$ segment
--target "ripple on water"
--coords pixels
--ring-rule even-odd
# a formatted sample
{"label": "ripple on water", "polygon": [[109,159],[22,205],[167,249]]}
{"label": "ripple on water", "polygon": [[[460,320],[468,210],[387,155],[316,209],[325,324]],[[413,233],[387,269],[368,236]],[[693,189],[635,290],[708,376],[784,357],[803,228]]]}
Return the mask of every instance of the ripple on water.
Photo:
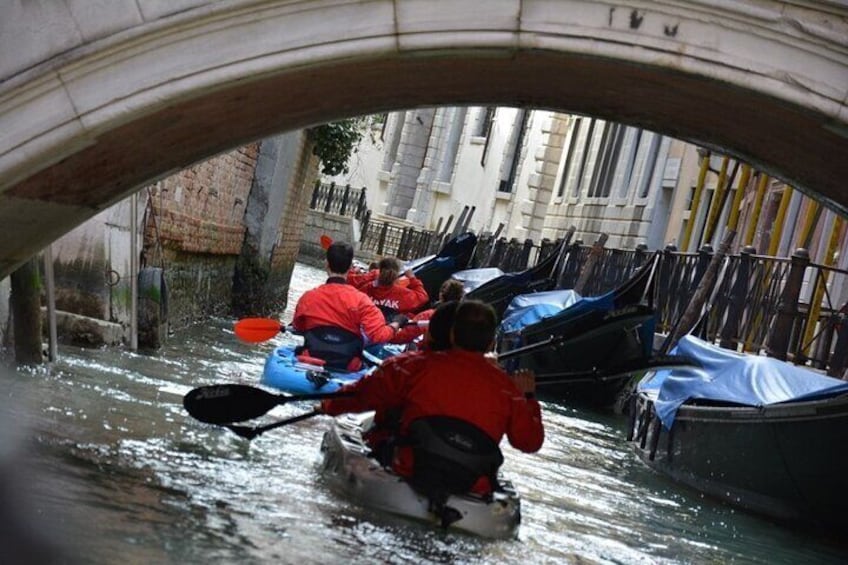
{"label": "ripple on water", "polygon": [[[241,343],[232,335],[232,320],[220,319],[179,332],[158,352],[142,354],[116,349],[62,348],[60,361],[53,366],[2,375],[6,402],[0,414],[2,436],[0,466],[14,460],[14,469],[34,469],[23,475],[32,487],[31,506],[65,532],[68,551],[85,562],[106,563],[122,562],[448,563],[842,563],[848,556],[846,549],[729,508],[678,487],[644,467],[624,442],[624,422],[615,417],[545,403],[546,442],[539,454],[524,454],[507,447],[504,471],[522,495],[523,520],[518,540],[490,541],[464,535],[448,534],[363,508],[327,488],[316,474],[319,444],[329,419],[320,417],[273,431],[249,443],[222,429],[194,421],[182,410],[182,396],[193,387],[219,382],[258,382],[267,353],[287,339],[283,334],[259,346]],[[325,280],[324,272],[297,264],[288,308],[281,318],[288,321],[299,293]],[[310,410],[308,403],[277,407],[259,422],[269,422]],[[23,444],[23,457],[13,446]]]}

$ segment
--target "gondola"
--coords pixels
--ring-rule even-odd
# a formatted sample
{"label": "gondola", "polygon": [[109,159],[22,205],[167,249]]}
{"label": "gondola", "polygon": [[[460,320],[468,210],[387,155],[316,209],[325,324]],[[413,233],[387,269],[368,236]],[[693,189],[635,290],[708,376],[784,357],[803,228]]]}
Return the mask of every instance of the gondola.
{"label": "gondola", "polygon": [[[554,344],[550,347],[536,347],[530,354],[518,356],[509,362],[508,369],[528,368],[533,370],[540,379],[547,379],[564,372],[572,372],[648,363],[652,360],[655,323],[655,312],[651,304],[653,273],[656,260],[651,260],[629,280],[618,288],[598,297],[583,298],[561,311],[518,329],[502,332],[499,339],[499,351],[504,353],[550,341]],[[600,379],[586,379],[564,380],[555,385],[545,387],[542,393],[545,399],[595,407],[610,407],[632,376],[632,372],[623,372]]]}
{"label": "gondola", "polygon": [[640,459],[653,469],[681,483],[734,505],[784,522],[845,533],[845,513],[848,503],[845,479],[848,475],[848,383],[776,359],[724,350],[691,336],[683,337],[673,352],[699,359],[703,368],[659,371],[639,384],[633,399],[628,437]]}
{"label": "gondola", "polygon": [[471,290],[466,296],[469,299],[479,300],[490,304],[495,310],[500,319],[512,299],[521,294],[551,290],[556,286],[555,273],[557,268],[565,259],[564,254],[567,247],[567,240],[563,240],[560,245],[533,267],[517,273],[507,273],[492,279]]}
{"label": "gondola", "polygon": [[437,300],[440,287],[455,272],[465,269],[473,255],[477,240],[476,234],[468,231],[453,238],[444,245],[437,255],[411,268],[416,277],[420,279],[430,298],[431,303]]}

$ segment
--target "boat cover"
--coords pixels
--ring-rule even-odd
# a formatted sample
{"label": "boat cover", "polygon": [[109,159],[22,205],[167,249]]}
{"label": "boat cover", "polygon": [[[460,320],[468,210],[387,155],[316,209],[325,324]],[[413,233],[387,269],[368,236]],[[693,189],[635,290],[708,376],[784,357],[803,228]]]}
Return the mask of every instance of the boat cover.
{"label": "boat cover", "polygon": [[658,371],[638,384],[638,390],[656,390],[655,410],[666,429],[671,429],[678,408],[689,399],[704,399],[729,402],[755,407],[774,404],[816,400],[848,392],[848,382],[826,376],[804,368],[769,357],[741,353],[720,348],[688,334],[682,338],[670,353],[694,358],[701,363],[702,368],[685,367]]}
{"label": "boat cover", "polygon": [[463,283],[463,286],[466,293],[491,280],[505,274],[501,269],[494,267],[489,268],[484,268],[470,269],[459,271],[451,275],[451,278],[455,279]]}
{"label": "boat cover", "polygon": [[513,298],[504,313],[500,328],[501,333],[516,332],[528,325],[533,324],[541,320],[552,316],[577,303],[582,298],[575,290],[555,290],[550,291],[519,295]]}

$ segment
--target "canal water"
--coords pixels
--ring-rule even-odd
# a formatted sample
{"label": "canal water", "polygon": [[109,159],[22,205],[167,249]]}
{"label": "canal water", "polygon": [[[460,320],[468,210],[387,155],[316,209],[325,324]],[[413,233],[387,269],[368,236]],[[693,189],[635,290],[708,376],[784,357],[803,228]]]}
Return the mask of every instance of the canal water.
{"label": "canal water", "polygon": [[[249,443],[226,430],[196,422],[182,411],[181,396],[193,387],[222,382],[258,383],[265,357],[282,338],[260,345],[239,344],[232,332],[232,320],[219,320],[175,334],[164,349],[147,355],[115,349],[61,348],[61,360],[48,368],[3,373],[0,400],[0,558],[1,562],[136,563],[683,563],[845,563],[848,559],[848,546],[834,540],[792,530],[717,503],[671,483],[644,467],[626,445],[623,419],[549,404],[543,406],[547,440],[539,454],[528,455],[506,448],[504,471],[522,495],[523,520],[517,540],[491,541],[443,532],[364,509],[326,488],[316,473],[320,441],[329,421],[324,416],[274,430]],[[324,279],[323,272],[298,264],[290,302]],[[267,421],[308,411],[310,406],[290,405],[273,409]]]}

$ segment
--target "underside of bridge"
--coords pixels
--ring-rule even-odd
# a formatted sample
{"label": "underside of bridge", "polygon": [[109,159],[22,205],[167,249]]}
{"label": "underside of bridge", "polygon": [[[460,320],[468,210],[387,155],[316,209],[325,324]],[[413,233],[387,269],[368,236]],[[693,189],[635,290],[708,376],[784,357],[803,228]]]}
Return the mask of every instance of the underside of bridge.
{"label": "underside of bridge", "polygon": [[[270,71],[230,76],[200,88],[180,90],[178,80],[191,75],[191,68],[155,94],[156,102],[131,108],[82,135],[72,135],[39,153],[28,148],[26,139],[5,154],[12,166],[0,167],[0,277],[7,274],[27,258],[92,215],[152,181],[225,150],[279,132],[327,122],[337,118],[403,108],[446,104],[507,105],[552,109],[591,115],[642,127],[730,153],[816,197],[843,214],[848,210],[848,129],[845,114],[848,92],[834,102],[835,110],[823,111],[814,104],[801,104],[806,86],[785,80],[794,90],[790,96],[777,96],[755,84],[775,78],[750,75],[750,82],[722,80],[716,73],[699,73],[670,61],[648,64],[638,58],[614,57],[608,52],[572,51],[529,46],[509,49],[475,46],[466,41],[458,46],[389,51],[368,49],[344,57],[309,54]],[[33,75],[37,83],[38,68],[21,73],[0,92],[0,103],[14,108],[13,87]],[[842,57],[835,65],[847,73],[834,82],[848,82],[845,44],[836,47]],[[16,119],[37,122],[41,117],[27,112]],[[112,98],[109,105],[120,105],[121,99]],[[108,80],[121,81],[120,72]],[[109,113],[106,105],[94,110]],[[809,96],[820,101],[821,93]]]}

